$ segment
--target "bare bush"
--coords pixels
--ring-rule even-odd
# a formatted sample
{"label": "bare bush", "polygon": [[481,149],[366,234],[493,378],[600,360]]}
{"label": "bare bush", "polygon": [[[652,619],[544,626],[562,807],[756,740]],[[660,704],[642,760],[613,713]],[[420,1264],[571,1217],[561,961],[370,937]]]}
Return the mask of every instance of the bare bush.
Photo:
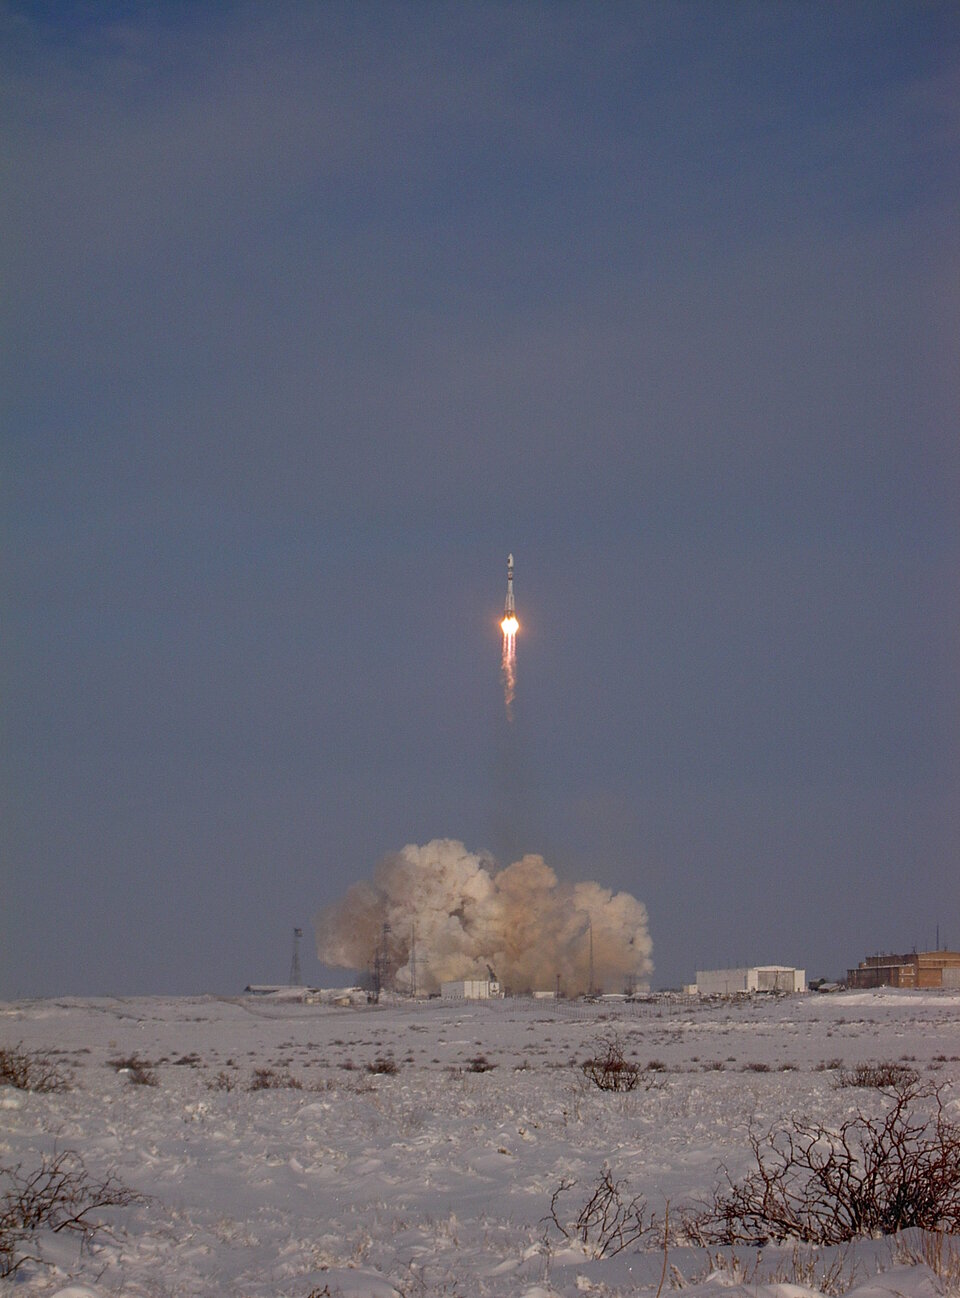
{"label": "bare bush", "polygon": [[103,1227],[98,1215],[102,1209],[141,1203],[144,1199],[111,1175],[99,1180],[90,1176],[79,1154],[68,1150],[43,1158],[39,1167],[31,1171],[24,1171],[23,1164],[0,1170],[0,1277],[10,1276],[27,1261],[44,1262],[38,1249],[30,1249],[28,1243],[37,1231],[44,1229],[56,1233],[67,1231],[79,1234],[86,1243]]}
{"label": "bare bush", "polygon": [[642,1070],[640,1064],[626,1060],[624,1043],[620,1037],[614,1034],[601,1040],[596,1047],[596,1054],[582,1063],[581,1068],[586,1078],[603,1091],[626,1092],[634,1090],[641,1084]]}
{"label": "bare bush", "polygon": [[158,1086],[158,1077],[153,1063],[134,1054],[129,1056],[116,1058],[108,1061],[108,1065],[112,1067],[119,1073],[124,1074],[133,1085]]}
{"label": "bare bush", "polygon": [[790,1239],[821,1245],[840,1244],[859,1236],[886,1236],[909,1228],[953,1232],[960,1230],[960,1127],[946,1117],[939,1089],[908,1082],[892,1089],[885,1113],[875,1118],[858,1112],[835,1130],[803,1118],[792,1120],[786,1129],[772,1129],[762,1136],[752,1133],[750,1139],[756,1167],[743,1181],[718,1190],[707,1210],[687,1227],[691,1236],[707,1243],[754,1243]]}
{"label": "bare bush", "polygon": [[483,1055],[477,1055],[466,1062],[465,1071],[473,1073],[485,1073],[494,1069],[498,1066],[491,1062]]}
{"label": "bare bush", "polygon": [[624,1182],[616,1182],[609,1167],[605,1164],[593,1192],[571,1221],[562,1212],[562,1200],[576,1187],[577,1181],[563,1178],[552,1196],[549,1214],[543,1220],[548,1226],[552,1225],[568,1240],[577,1239],[588,1253],[596,1258],[612,1256],[644,1240],[659,1240],[663,1232],[654,1214],[648,1213],[646,1201],[642,1196],[625,1197]]}
{"label": "bare bush", "polygon": [[368,1073],[376,1075],[394,1075],[398,1073],[399,1067],[394,1058],[388,1055],[379,1055],[365,1066]]}
{"label": "bare bush", "polygon": [[45,1052],[25,1050],[21,1045],[0,1048],[0,1085],[10,1086],[20,1090],[44,1093],[60,1092],[68,1089],[70,1079],[53,1057]]}
{"label": "bare bush", "polygon": [[916,1070],[902,1063],[890,1062],[871,1063],[862,1062],[849,1069],[841,1068],[835,1083],[841,1088],[867,1088],[886,1089],[916,1083],[919,1077]]}
{"label": "bare bush", "polygon": [[257,1091],[269,1089],[289,1089],[302,1090],[302,1084],[298,1079],[288,1072],[279,1072],[270,1068],[261,1068],[254,1071],[249,1088],[250,1091]]}

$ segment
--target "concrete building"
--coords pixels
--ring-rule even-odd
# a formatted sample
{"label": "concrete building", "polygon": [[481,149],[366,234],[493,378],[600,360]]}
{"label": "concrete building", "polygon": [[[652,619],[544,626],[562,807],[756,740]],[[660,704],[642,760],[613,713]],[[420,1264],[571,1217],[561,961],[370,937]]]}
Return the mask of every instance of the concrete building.
{"label": "concrete building", "polygon": [[696,991],[700,996],[729,995],[763,992],[800,993],[806,991],[805,970],[786,966],[771,965],[704,971],[696,971]]}
{"label": "concrete building", "polygon": [[960,952],[942,951],[929,951],[904,954],[880,954],[866,957],[856,968],[847,970],[847,986],[854,989],[869,989],[882,986],[935,989],[960,987]]}
{"label": "concrete building", "polygon": [[441,999],[464,1000],[497,998],[502,995],[499,982],[488,979],[469,979],[465,980],[446,981],[441,983]]}

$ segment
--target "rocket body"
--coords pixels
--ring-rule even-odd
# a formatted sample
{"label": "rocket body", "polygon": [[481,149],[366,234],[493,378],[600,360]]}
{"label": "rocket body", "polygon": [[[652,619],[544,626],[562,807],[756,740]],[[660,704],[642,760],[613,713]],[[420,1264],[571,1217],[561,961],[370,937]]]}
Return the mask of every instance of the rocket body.
{"label": "rocket body", "polygon": [[512,554],[509,554],[507,564],[507,590],[504,611],[504,617],[515,617],[515,607],[513,585],[514,562]]}

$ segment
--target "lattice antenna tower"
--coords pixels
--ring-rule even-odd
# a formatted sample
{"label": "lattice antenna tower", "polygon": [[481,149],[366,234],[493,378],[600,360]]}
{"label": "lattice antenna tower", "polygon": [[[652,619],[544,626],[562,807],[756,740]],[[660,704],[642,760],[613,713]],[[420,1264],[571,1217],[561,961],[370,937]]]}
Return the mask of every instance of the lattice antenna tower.
{"label": "lattice antenna tower", "polygon": [[302,980],[299,949],[300,940],[303,935],[303,930],[296,926],[293,930],[293,947],[289,981],[289,985],[294,986],[302,986]]}

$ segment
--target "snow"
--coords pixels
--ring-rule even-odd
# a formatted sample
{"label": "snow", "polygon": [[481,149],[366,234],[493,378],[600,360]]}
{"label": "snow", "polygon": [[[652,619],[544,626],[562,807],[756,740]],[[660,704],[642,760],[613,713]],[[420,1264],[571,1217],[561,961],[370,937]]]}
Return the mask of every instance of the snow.
{"label": "snow", "polygon": [[[353,1009],[264,997],[212,998],[65,999],[0,1004],[0,1045],[53,1052],[73,1076],[70,1090],[47,1094],[0,1088],[0,1165],[35,1166],[44,1152],[77,1150],[94,1177],[113,1173],[147,1200],[101,1214],[107,1229],[81,1250],[75,1237],[47,1234],[38,1240],[46,1264],[27,1262],[10,1282],[17,1293],[79,1298],[229,1295],[233,1298],[430,1295],[530,1298],[657,1293],[665,1263],[662,1249],[631,1249],[600,1259],[544,1223],[562,1179],[577,1181],[564,1197],[571,1218],[588,1198],[604,1165],[659,1214],[711,1194],[723,1163],[735,1177],[749,1167],[748,1132],[800,1114],[832,1123],[883,1100],[876,1092],[837,1088],[835,1063],[904,1059],[943,1089],[955,1113],[960,1105],[960,994],[882,992],[707,1002],[662,996],[638,1003],[426,1002]],[[671,1248],[664,1292],[683,1283],[691,1298],[727,1293],[762,1298],[803,1298],[826,1284],[837,1250]],[[895,1239],[851,1245],[839,1260],[845,1284],[857,1298],[934,1298],[946,1284]],[[590,1087],[576,1065],[611,1031],[623,1037],[629,1059],[655,1064],[646,1087],[624,1095]],[[116,1065],[134,1055],[151,1065],[157,1085],[138,1085]],[[302,1087],[249,1089],[258,1068],[296,1079]],[[373,1074],[366,1068],[377,1059],[393,1058],[397,1072]]]}

